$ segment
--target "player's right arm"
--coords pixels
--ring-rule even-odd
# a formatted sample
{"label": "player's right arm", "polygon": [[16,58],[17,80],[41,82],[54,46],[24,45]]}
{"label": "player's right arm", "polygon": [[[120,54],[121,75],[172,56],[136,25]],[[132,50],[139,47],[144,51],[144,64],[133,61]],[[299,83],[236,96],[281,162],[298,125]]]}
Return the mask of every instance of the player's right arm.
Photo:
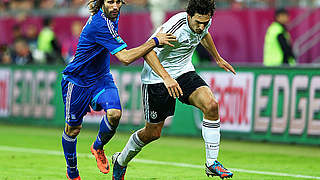
{"label": "player's right arm", "polygon": [[156,37],[158,41],[158,43],[153,39],[148,40],[147,42],[135,48],[130,49],[128,50],[124,49],[116,53],[115,55],[119,61],[121,61],[123,64],[128,65],[149,52],[158,45],[166,45],[173,46],[170,42],[176,41],[176,37],[173,34],[169,33],[162,33],[162,29],[161,31],[157,33]]}
{"label": "player's right arm", "polygon": [[166,87],[168,91],[169,95],[175,98],[179,98],[179,97],[183,96],[183,94],[182,90],[176,80],[171,77],[161,64],[155,52],[153,50],[144,56],[144,58],[145,60],[155,73],[159,75],[163,80]]}
{"label": "player's right arm", "polygon": [[217,50],[212,38],[211,34],[208,32],[203,38],[201,41],[201,43],[205,48],[214,58],[216,62],[221,68],[225,69],[225,71],[230,71],[234,74],[236,74],[236,73],[233,67],[226,61],[221,57]]}

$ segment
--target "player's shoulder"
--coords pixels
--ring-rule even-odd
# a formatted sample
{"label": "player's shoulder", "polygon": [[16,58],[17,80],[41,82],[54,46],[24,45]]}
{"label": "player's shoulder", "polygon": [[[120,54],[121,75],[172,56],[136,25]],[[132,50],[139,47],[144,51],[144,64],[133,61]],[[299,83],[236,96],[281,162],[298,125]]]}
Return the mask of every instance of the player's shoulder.
{"label": "player's shoulder", "polygon": [[107,27],[110,25],[108,24],[113,24],[111,20],[106,17],[104,13],[103,14],[101,10],[99,11],[94,15],[92,16],[92,20],[97,27]]}
{"label": "player's shoulder", "polygon": [[173,33],[175,32],[184,25],[187,24],[187,13],[185,12],[181,12],[179,13],[178,13],[172,16],[164,25],[164,26],[167,31],[168,32]]}
{"label": "player's shoulder", "polygon": [[108,19],[105,17],[104,13],[102,13],[99,11],[94,15],[92,17],[92,21],[93,21],[95,25],[100,26],[104,26],[106,23]]}
{"label": "player's shoulder", "polygon": [[187,13],[185,12],[182,12],[178,13],[169,18],[170,19],[166,22],[171,23],[175,23],[181,21],[186,21],[187,19]]}

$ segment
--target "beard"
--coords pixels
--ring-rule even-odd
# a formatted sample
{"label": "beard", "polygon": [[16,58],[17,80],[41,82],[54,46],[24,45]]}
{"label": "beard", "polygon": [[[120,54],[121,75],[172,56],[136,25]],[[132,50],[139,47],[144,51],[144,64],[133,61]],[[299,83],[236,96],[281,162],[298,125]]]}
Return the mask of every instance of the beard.
{"label": "beard", "polygon": [[106,14],[107,18],[113,21],[115,21],[115,20],[118,16],[120,11],[120,7],[119,10],[115,10],[109,11],[104,7],[104,12],[106,12]]}

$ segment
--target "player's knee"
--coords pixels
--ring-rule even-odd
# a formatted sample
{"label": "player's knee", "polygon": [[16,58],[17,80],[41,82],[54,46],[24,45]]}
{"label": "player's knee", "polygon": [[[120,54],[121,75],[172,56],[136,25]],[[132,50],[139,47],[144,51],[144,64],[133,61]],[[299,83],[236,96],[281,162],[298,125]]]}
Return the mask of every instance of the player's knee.
{"label": "player's knee", "polygon": [[112,110],[108,110],[107,115],[108,119],[113,120],[119,120],[120,119],[122,114],[121,110],[113,109]]}
{"label": "player's knee", "polygon": [[65,133],[69,136],[71,137],[75,137],[78,136],[82,127],[82,125],[78,126],[71,126],[67,125],[65,129]]}
{"label": "player's knee", "polygon": [[203,113],[207,116],[214,117],[214,118],[218,118],[219,107],[218,102],[214,100],[210,100],[210,102],[209,100],[207,104],[206,102],[203,112],[204,111]]}
{"label": "player's knee", "polygon": [[112,125],[113,126],[117,127],[122,114],[121,110],[115,109],[109,109],[107,112],[107,117],[109,120],[109,121]]}

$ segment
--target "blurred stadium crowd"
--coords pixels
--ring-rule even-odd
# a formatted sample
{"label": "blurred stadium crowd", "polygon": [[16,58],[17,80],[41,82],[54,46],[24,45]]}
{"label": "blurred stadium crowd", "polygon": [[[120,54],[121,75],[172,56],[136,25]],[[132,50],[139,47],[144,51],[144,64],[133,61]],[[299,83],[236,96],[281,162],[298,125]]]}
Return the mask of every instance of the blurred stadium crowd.
{"label": "blurred stadium crowd", "polygon": [[[60,15],[66,15],[82,17],[87,17],[89,14],[86,6],[88,0],[0,0],[0,18],[12,17],[16,19],[11,31],[13,39],[8,43],[0,43],[0,62],[3,64],[19,64],[19,65],[36,63],[45,64],[64,64],[69,62],[75,51],[78,38],[84,22],[78,21],[73,22],[70,29],[72,35],[65,42],[57,41],[50,17]],[[263,8],[290,7],[320,7],[320,0],[216,0],[217,8],[228,9]],[[152,20],[154,27],[158,27],[157,18],[161,17],[164,11],[182,10],[186,7],[187,0],[126,0],[127,5],[123,7],[123,12],[142,11],[158,12],[154,16],[155,20]],[[42,20],[42,24],[38,26],[31,24],[26,27],[22,28],[21,24],[29,15],[40,16]],[[151,13],[151,20],[153,18]]]}
{"label": "blurred stadium crowd", "polygon": [[72,8],[78,8],[82,6],[86,3],[84,0],[1,0],[0,3],[0,9],[1,11],[20,10],[25,10],[44,9],[48,9],[65,7]]}

